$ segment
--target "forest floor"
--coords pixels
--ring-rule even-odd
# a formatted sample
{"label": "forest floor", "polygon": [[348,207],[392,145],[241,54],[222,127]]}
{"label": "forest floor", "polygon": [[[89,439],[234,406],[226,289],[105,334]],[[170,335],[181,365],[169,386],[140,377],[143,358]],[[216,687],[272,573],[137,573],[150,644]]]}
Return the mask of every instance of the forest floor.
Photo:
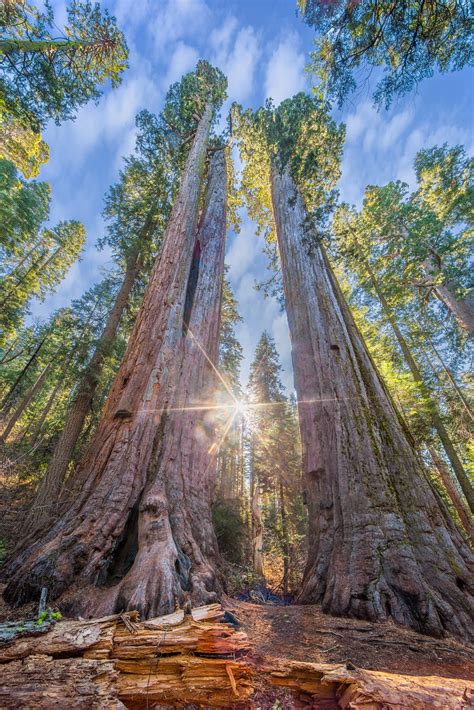
{"label": "forest floor", "polygon": [[332,617],[322,613],[317,605],[296,605],[284,606],[243,602],[228,598],[223,601],[224,607],[229,610],[238,618],[254,647],[255,660],[277,658],[316,663],[349,663],[359,668],[418,676],[438,675],[443,677],[462,678],[474,681],[474,654],[472,648],[450,637],[439,639],[426,636],[403,628],[392,623],[374,623],[352,619]]}
{"label": "forest floor", "polygon": [[[451,637],[439,639],[426,636],[390,623],[374,623],[352,619],[329,616],[323,613],[317,605],[293,605],[259,604],[240,601],[226,596],[222,601],[223,607],[234,615],[249,638],[253,649],[252,655],[255,665],[275,659],[283,659],[313,663],[350,664],[358,668],[417,676],[437,675],[442,677],[461,678],[474,681],[474,649]],[[28,604],[18,608],[12,608],[0,597],[0,622],[15,619],[30,619],[36,617],[37,603]],[[0,585],[0,595],[3,591],[4,585]]]}
{"label": "forest floor", "polygon": [[[255,669],[276,666],[283,661],[292,661],[319,664],[344,665],[348,668],[363,669],[410,676],[434,676],[474,681],[474,649],[451,637],[439,639],[428,637],[390,623],[373,623],[354,619],[338,618],[323,614],[319,606],[242,601],[232,597],[222,599],[223,607],[237,618],[248,637],[252,650],[247,662]],[[4,553],[10,551],[17,527],[30,496],[30,486],[8,476],[10,485],[4,486],[0,506],[0,548],[2,537],[5,543]],[[254,707],[272,708],[277,697],[282,708],[296,707],[288,695],[290,690],[281,688],[276,696],[274,687],[270,692],[263,682],[259,692],[257,683]],[[37,613],[37,602],[13,610],[0,597],[0,622],[9,619],[33,619]]]}

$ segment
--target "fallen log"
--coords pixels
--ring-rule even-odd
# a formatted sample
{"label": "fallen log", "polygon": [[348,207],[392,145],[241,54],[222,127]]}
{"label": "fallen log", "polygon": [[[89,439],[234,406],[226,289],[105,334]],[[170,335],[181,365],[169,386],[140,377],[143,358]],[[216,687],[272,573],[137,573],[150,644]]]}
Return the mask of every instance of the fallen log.
{"label": "fallen log", "polygon": [[346,665],[320,664],[281,660],[276,662],[276,667],[265,668],[270,683],[275,686],[293,689],[301,701],[317,707],[341,708],[345,710],[382,710],[388,708],[410,708],[410,710],[426,710],[426,708],[439,708],[445,710],[460,710],[474,706],[474,683],[464,679],[445,678],[434,676],[412,676],[359,669]]}
{"label": "fallen log", "polygon": [[32,635],[31,628],[0,645],[0,708],[35,708],[44,709],[65,707],[119,710],[197,705],[210,708],[252,708],[252,696],[264,695],[264,703],[259,699],[257,705],[262,708],[273,707],[277,698],[286,698],[281,707],[338,708],[345,710],[400,708],[469,708],[474,698],[474,686],[468,680],[433,676],[412,676],[359,669],[350,664],[311,663],[253,655],[248,636],[227,620],[226,613],[219,604],[192,610],[192,616],[180,612],[141,623],[133,613],[90,620],[70,620],[57,622],[48,631]]}

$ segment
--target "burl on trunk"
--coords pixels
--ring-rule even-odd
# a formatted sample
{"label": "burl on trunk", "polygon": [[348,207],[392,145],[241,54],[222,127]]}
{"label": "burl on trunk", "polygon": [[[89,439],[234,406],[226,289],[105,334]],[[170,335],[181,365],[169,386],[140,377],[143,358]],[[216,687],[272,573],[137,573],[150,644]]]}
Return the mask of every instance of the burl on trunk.
{"label": "burl on trunk", "polygon": [[434,635],[446,630],[463,635],[472,634],[474,614],[472,599],[472,577],[468,572],[471,552],[454,525],[444,505],[431,486],[411,444],[409,436],[379,376],[353,320],[321,246],[308,247],[304,229],[309,220],[302,199],[287,168],[283,173],[272,169],[272,195],[290,332],[303,448],[304,483],[309,515],[309,553],[300,596],[301,602],[320,602],[325,612],[375,620],[391,617],[397,622]]}
{"label": "burl on trunk", "polygon": [[180,411],[190,403],[206,397],[213,375],[210,361],[216,361],[223,271],[226,212],[226,182],[225,159],[222,151],[214,153],[210,161],[206,196],[199,226],[197,223],[211,117],[209,106],[200,121],[162,246],[119,372],[114,382],[99,426],[79,472],[85,481],[78,499],[45,537],[21,554],[14,564],[12,577],[5,591],[6,600],[19,603],[39,596],[40,587],[48,587],[51,600],[61,597],[68,610],[93,615],[129,608],[138,609],[144,617],[172,611],[188,592],[195,605],[212,601],[219,586],[217,575],[217,544],[212,530],[208,483],[215,463],[208,449],[213,432],[200,410]]}

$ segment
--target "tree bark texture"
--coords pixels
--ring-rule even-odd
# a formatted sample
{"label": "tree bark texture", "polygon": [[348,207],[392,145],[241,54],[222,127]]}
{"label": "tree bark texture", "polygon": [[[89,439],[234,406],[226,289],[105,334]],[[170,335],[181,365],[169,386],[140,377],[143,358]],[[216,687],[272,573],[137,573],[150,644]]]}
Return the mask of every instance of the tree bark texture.
{"label": "tree bark texture", "polygon": [[[176,427],[177,441],[169,440],[175,433],[171,410],[178,395],[183,398],[179,375],[185,373],[188,390],[201,380],[201,373],[191,371],[196,364],[195,349],[193,363],[187,371],[185,354],[191,350],[191,333],[184,330],[183,320],[195,244],[198,216],[212,110],[208,106],[198,126],[159,255],[156,262],[123,360],[111,390],[98,427],[78,472],[85,480],[80,494],[67,513],[59,520],[45,537],[19,555],[9,566],[11,576],[4,598],[15,603],[38,597],[41,587],[48,586],[50,599],[57,599],[68,590],[69,608],[88,614],[104,613],[133,606],[146,615],[170,611],[188,592],[196,603],[216,593],[206,553],[216,549],[213,537],[204,541],[195,533],[201,523],[195,516],[206,507],[207,489],[200,486],[203,476],[202,470],[194,470],[190,455],[194,443],[187,438],[180,439],[182,428]],[[219,183],[217,165],[214,161],[209,183],[218,194],[207,202],[207,209],[201,224],[201,232],[208,224],[214,239],[225,240],[225,184]],[[201,327],[217,335],[220,285],[212,308],[208,298],[206,314],[213,313],[214,320],[202,319]],[[189,331],[193,329],[202,304],[190,313]],[[161,463],[166,460],[175,462],[165,471]],[[205,517],[202,523],[202,536],[207,536]],[[221,200],[220,216],[217,221],[216,206]],[[218,267],[214,262],[214,278],[218,281]],[[191,500],[191,491],[196,491],[197,500]],[[199,448],[199,457],[204,460],[204,452]],[[200,303],[195,291],[195,306]]]}
{"label": "tree bark texture", "polygon": [[259,576],[263,578],[265,577],[263,546],[263,527],[261,511],[261,507],[260,492],[258,483],[254,483],[251,500],[251,522],[252,544],[252,555],[254,572]]}
{"label": "tree bark texture", "polygon": [[448,495],[457,513],[462,525],[473,542],[474,540],[474,527],[473,518],[456,486],[449,469],[436,450],[433,446],[429,446],[428,449],[433,463],[440,477]]}
{"label": "tree bark texture", "polygon": [[272,171],[272,193],[290,333],[303,449],[303,470],[309,521],[309,552],[300,595],[301,602],[320,602],[324,612],[376,620],[392,617],[396,622],[436,636],[447,630],[465,636],[472,633],[474,613],[472,577],[467,566],[472,563],[472,554],[429,481],[411,445],[409,435],[382,382],[357,329],[321,246],[315,244],[309,252],[304,227],[309,222],[304,204],[288,171]]}
{"label": "tree bark texture", "polygon": [[77,443],[83,429],[85,420],[92,406],[104,361],[115,339],[122,315],[139,271],[139,263],[136,257],[129,260],[122,283],[96,348],[79,385],[79,390],[68,413],[64,426],[46,471],[40,482],[31,508],[26,518],[24,532],[28,534],[45,527],[55,516],[62,486]]}

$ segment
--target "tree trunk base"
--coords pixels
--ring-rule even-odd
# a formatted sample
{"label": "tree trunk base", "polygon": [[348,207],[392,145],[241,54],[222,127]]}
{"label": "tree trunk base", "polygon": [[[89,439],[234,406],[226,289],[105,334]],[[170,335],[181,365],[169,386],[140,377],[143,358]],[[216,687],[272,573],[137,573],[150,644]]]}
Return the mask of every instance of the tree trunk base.
{"label": "tree trunk base", "polygon": [[[114,710],[169,707],[248,708],[255,707],[272,708],[279,699],[281,707],[296,708],[400,708],[467,708],[474,698],[474,684],[464,678],[450,678],[439,675],[410,675],[356,668],[352,663],[315,663],[261,655],[256,627],[256,653],[252,653],[252,646],[246,633],[238,628],[238,620],[218,604],[193,609],[191,614],[180,612],[139,623],[137,613],[131,612],[89,621],[70,620],[52,624],[46,631],[26,632],[19,621],[12,637],[12,625],[0,625],[0,663],[2,667],[2,685],[0,689],[0,707],[5,708],[37,708],[47,710],[60,707],[109,709]],[[289,607],[280,607],[283,620]]]}

